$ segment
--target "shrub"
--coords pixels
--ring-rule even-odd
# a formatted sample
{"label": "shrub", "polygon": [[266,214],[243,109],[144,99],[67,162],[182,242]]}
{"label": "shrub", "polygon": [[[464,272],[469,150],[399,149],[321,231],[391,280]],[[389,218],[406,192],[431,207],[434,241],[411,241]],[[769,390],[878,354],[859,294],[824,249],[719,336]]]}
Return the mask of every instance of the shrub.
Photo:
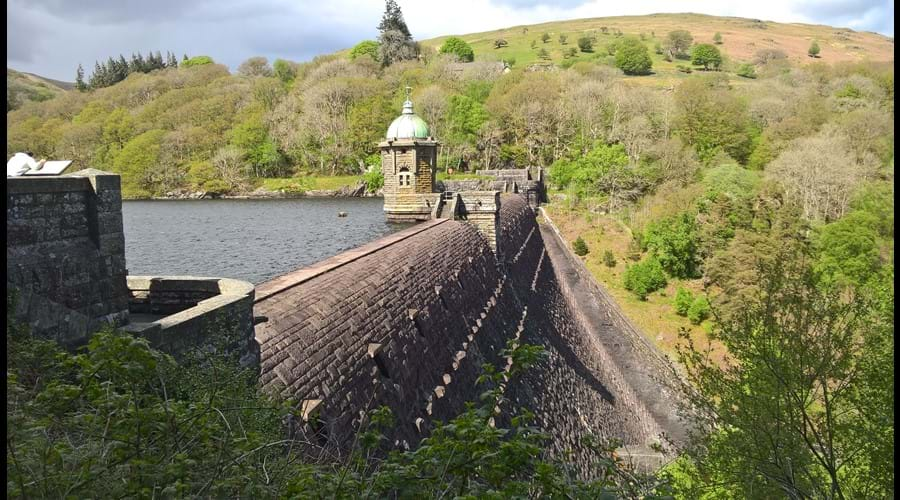
{"label": "shrub", "polygon": [[810,58],[811,57],[817,58],[820,52],[820,48],[816,40],[813,40],[808,50],[808,54]]}
{"label": "shrub", "polygon": [[586,242],[579,236],[573,243],[573,250],[576,255],[581,256],[587,255],[589,252]]}
{"label": "shrub", "polygon": [[578,47],[581,52],[587,52],[585,53],[593,52],[593,40],[589,37],[580,37],[577,42]]}
{"label": "shrub", "polygon": [[614,254],[609,250],[605,250],[603,257],[603,262],[607,267],[612,268],[616,266],[616,260]]}
{"label": "shrub", "polygon": [[615,56],[616,67],[622,70],[625,74],[632,75],[641,75],[648,74],[652,66],[652,61],[645,45],[638,40],[629,38],[618,44]]}
{"label": "shrub", "polygon": [[699,325],[704,320],[708,318],[710,314],[710,304],[705,296],[701,295],[694,300],[687,312],[687,316],[691,323],[695,325]]}
{"label": "shrub", "polygon": [[690,278],[695,276],[697,268],[697,251],[698,243],[696,222],[694,216],[686,211],[678,215],[659,220],[648,225],[643,240],[643,245],[651,254],[657,258],[664,269],[673,276],[684,278]]}
{"label": "shrub", "polygon": [[504,39],[497,39],[494,41],[494,45],[495,49],[503,48],[504,47],[508,46],[508,42]]}
{"label": "shrub", "polygon": [[689,74],[692,73],[692,69],[688,66],[682,65],[677,65],[676,67],[677,71]]}
{"label": "shrub", "polygon": [[182,68],[189,67],[204,65],[209,64],[213,64],[214,62],[212,58],[208,56],[196,56],[182,62],[180,65]]}
{"label": "shrub", "polygon": [[352,61],[362,56],[367,56],[374,60],[378,61],[378,54],[380,45],[378,42],[371,40],[365,40],[355,45],[351,50],[349,56]]}
{"label": "shrub", "polygon": [[372,169],[364,174],[363,179],[366,184],[366,190],[370,193],[374,193],[383,187],[384,183],[384,176],[380,165],[375,165]]}
{"label": "shrub", "polygon": [[708,44],[698,44],[691,49],[691,62],[695,65],[701,65],[707,70],[711,65],[714,69],[718,69],[722,62],[722,57],[720,51],[714,45]]}
{"label": "shrub", "polygon": [[690,308],[694,301],[694,297],[690,291],[682,287],[679,287],[674,298],[674,306],[676,313],[680,316],[686,316]]}
{"label": "shrub", "polygon": [[548,33],[544,33],[541,35],[541,39],[543,43],[545,43],[549,42],[550,38],[551,38],[549,34]]}
{"label": "shrub", "polygon": [[661,263],[653,256],[644,261],[627,267],[624,276],[624,285],[625,289],[631,291],[641,300],[645,300],[648,294],[665,287],[667,282]]}
{"label": "shrub", "polygon": [[713,35],[713,40],[716,45],[719,45],[723,43],[723,39],[721,33],[717,32]]}
{"label": "shrub", "polygon": [[474,52],[470,45],[463,40],[457,37],[450,37],[444,42],[439,51],[442,54],[454,54],[459,57],[460,60],[466,62],[472,62],[474,59]]}
{"label": "shrub", "polygon": [[550,56],[547,50],[543,48],[541,48],[538,52],[538,57],[543,60],[549,60]]}
{"label": "shrub", "polygon": [[738,76],[746,78],[754,79],[758,76],[755,71],[755,67],[752,64],[746,63],[740,65],[737,70],[736,73]]}

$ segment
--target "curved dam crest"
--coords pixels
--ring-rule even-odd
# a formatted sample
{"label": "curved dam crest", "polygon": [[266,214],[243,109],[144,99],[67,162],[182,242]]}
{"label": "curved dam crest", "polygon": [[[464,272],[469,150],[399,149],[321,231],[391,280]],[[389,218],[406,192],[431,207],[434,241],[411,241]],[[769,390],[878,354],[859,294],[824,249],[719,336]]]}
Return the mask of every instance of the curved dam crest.
{"label": "curved dam crest", "polygon": [[[414,447],[438,421],[446,421],[463,411],[466,401],[476,401],[482,389],[475,386],[484,362],[502,366],[506,361],[501,352],[511,339],[542,346],[548,355],[505,389],[510,403],[533,410],[539,427],[550,435],[550,454],[574,453],[577,463],[586,464],[591,452],[581,441],[587,434],[642,449],[666,439],[682,442],[685,430],[676,416],[677,394],[665,384],[673,376],[666,362],[617,315],[615,320],[596,321],[615,307],[585,288],[585,282],[553,231],[539,224],[524,195],[510,194],[501,196],[495,253],[483,233],[468,223],[445,219],[433,219],[257,286],[254,313],[269,319],[255,327],[260,350],[260,381],[265,389],[297,402],[301,413],[291,432],[303,432],[337,448],[346,450],[368,411],[384,404],[392,409],[397,421],[392,438],[397,446]],[[502,408],[501,420],[513,408]]]}

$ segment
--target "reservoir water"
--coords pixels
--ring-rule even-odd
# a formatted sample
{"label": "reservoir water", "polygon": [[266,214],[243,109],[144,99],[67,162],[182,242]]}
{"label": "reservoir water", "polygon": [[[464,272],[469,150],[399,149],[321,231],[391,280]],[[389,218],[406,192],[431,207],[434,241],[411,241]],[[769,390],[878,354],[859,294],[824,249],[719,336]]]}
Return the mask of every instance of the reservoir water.
{"label": "reservoir water", "polygon": [[[406,224],[386,223],[382,209],[383,203],[381,198],[305,198],[282,200],[197,200],[123,201],[123,212],[127,267],[129,275],[188,275],[235,278],[258,284],[277,276],[324,259],[410,226]],[[347,217],[338,217],[338,212],[347,212]]]}

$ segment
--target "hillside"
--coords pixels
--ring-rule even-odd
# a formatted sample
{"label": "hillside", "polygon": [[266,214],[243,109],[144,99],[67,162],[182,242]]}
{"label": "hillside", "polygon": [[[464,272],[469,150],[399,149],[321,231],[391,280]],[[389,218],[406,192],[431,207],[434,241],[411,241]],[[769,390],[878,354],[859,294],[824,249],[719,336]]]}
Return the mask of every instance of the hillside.
{"label": "hillside", "polygon": [[44,101],[55,97],[75,87],[73,83],[59,81],[42,77],[34,74],[21,72],[8,68],[7,71],[7,88],[8,110],[18,108],[26,101]]}
{"label": "hillside", "polygon": [[[584,36],[595,36],[597,40],[593,54],[578,53],[578,60],[604,58],[606,44],[615,39],[615,30],[620,30],[624,35],[643,36],[646,45],[652,48],[656,42],[662,42],[667,32],[683,29],[690,31],[696,43],[711,43],[715,32],[721,33],[724,42],[719,47],[735,61],[750,62],[759,50],[774,49],[783,51],[793,63],[808,62],[807,50],[813,40],[817,40],[822,50],[819,60],[827,63],[868,61],[894,61],[893,39],[879,34],[829,26],[792,23],[788,24],[752,19],[686,13],[611,17],[558,21],[526,26],[516,26],[487,32],[456,35],[472,45],[478,60],[514,59],[516,65],[525,65],[539,61],[537,51],[542,48],[547,50],[553,62],[558,64],[564,61],[563,49],[576,46],[577,38]],[[653,54],[654,70],[658,73],[675,73],[676,62],[666,62],[658,54]],[[436,50],[449,35],[421,41],[422,45]],[[508,46],[497,49],[493,45],[496,39],[506,39]],[[568,36],[567,45],[560,44],[559,35]],[[540,40],[543,33],[551,35],[547,44]],[[537,49],[530,48],[533,41],[537,41]]]}

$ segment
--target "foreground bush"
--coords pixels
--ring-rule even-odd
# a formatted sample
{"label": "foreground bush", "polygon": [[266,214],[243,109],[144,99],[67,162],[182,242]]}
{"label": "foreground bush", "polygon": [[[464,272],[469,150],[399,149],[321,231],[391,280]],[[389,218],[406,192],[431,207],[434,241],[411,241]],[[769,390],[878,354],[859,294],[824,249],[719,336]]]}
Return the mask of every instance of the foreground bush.
{"label": "foreground bush", "polygon": [[[593,481],[576,481],[573,464],[545,459],[546,435],[532,425],[532,415],[526,410],[517,411],[503,396],[505,382],[516,377],[543,354],[538,347],[512,344],[505,353],[514,361],[509,372],[487,365],[479,383],[486,389],[479,404],[470,404],[462,414],[437,428],[413,451],[393,450],[385,435],[393,423],[386,407],[372,412],[348,457],[313,460],[311,456],[331,457],[324,453],[300,454],[310,443],[290,440],[283,432],[282,420],[292,414],[292,405],[259,395],[250,372],[238,371],[227,357],[198,358],[181,367],[168,356],[150,348],[145,341],[121,332],[106,331],[95,334],[84,351],[74,355],[62,351],[51,341],[35,339],[8,318],[7,335],[7,496],[13,498],[155,498],[188,497],[221,498],[435,498],[448,495],[484,498],[558,497],[563,498],[640,497],[666,493],[666,484],[630,472],[609,448],[597,447]],[[494,409],[501,406],[509,416],[508,426],[501,425]]]}

